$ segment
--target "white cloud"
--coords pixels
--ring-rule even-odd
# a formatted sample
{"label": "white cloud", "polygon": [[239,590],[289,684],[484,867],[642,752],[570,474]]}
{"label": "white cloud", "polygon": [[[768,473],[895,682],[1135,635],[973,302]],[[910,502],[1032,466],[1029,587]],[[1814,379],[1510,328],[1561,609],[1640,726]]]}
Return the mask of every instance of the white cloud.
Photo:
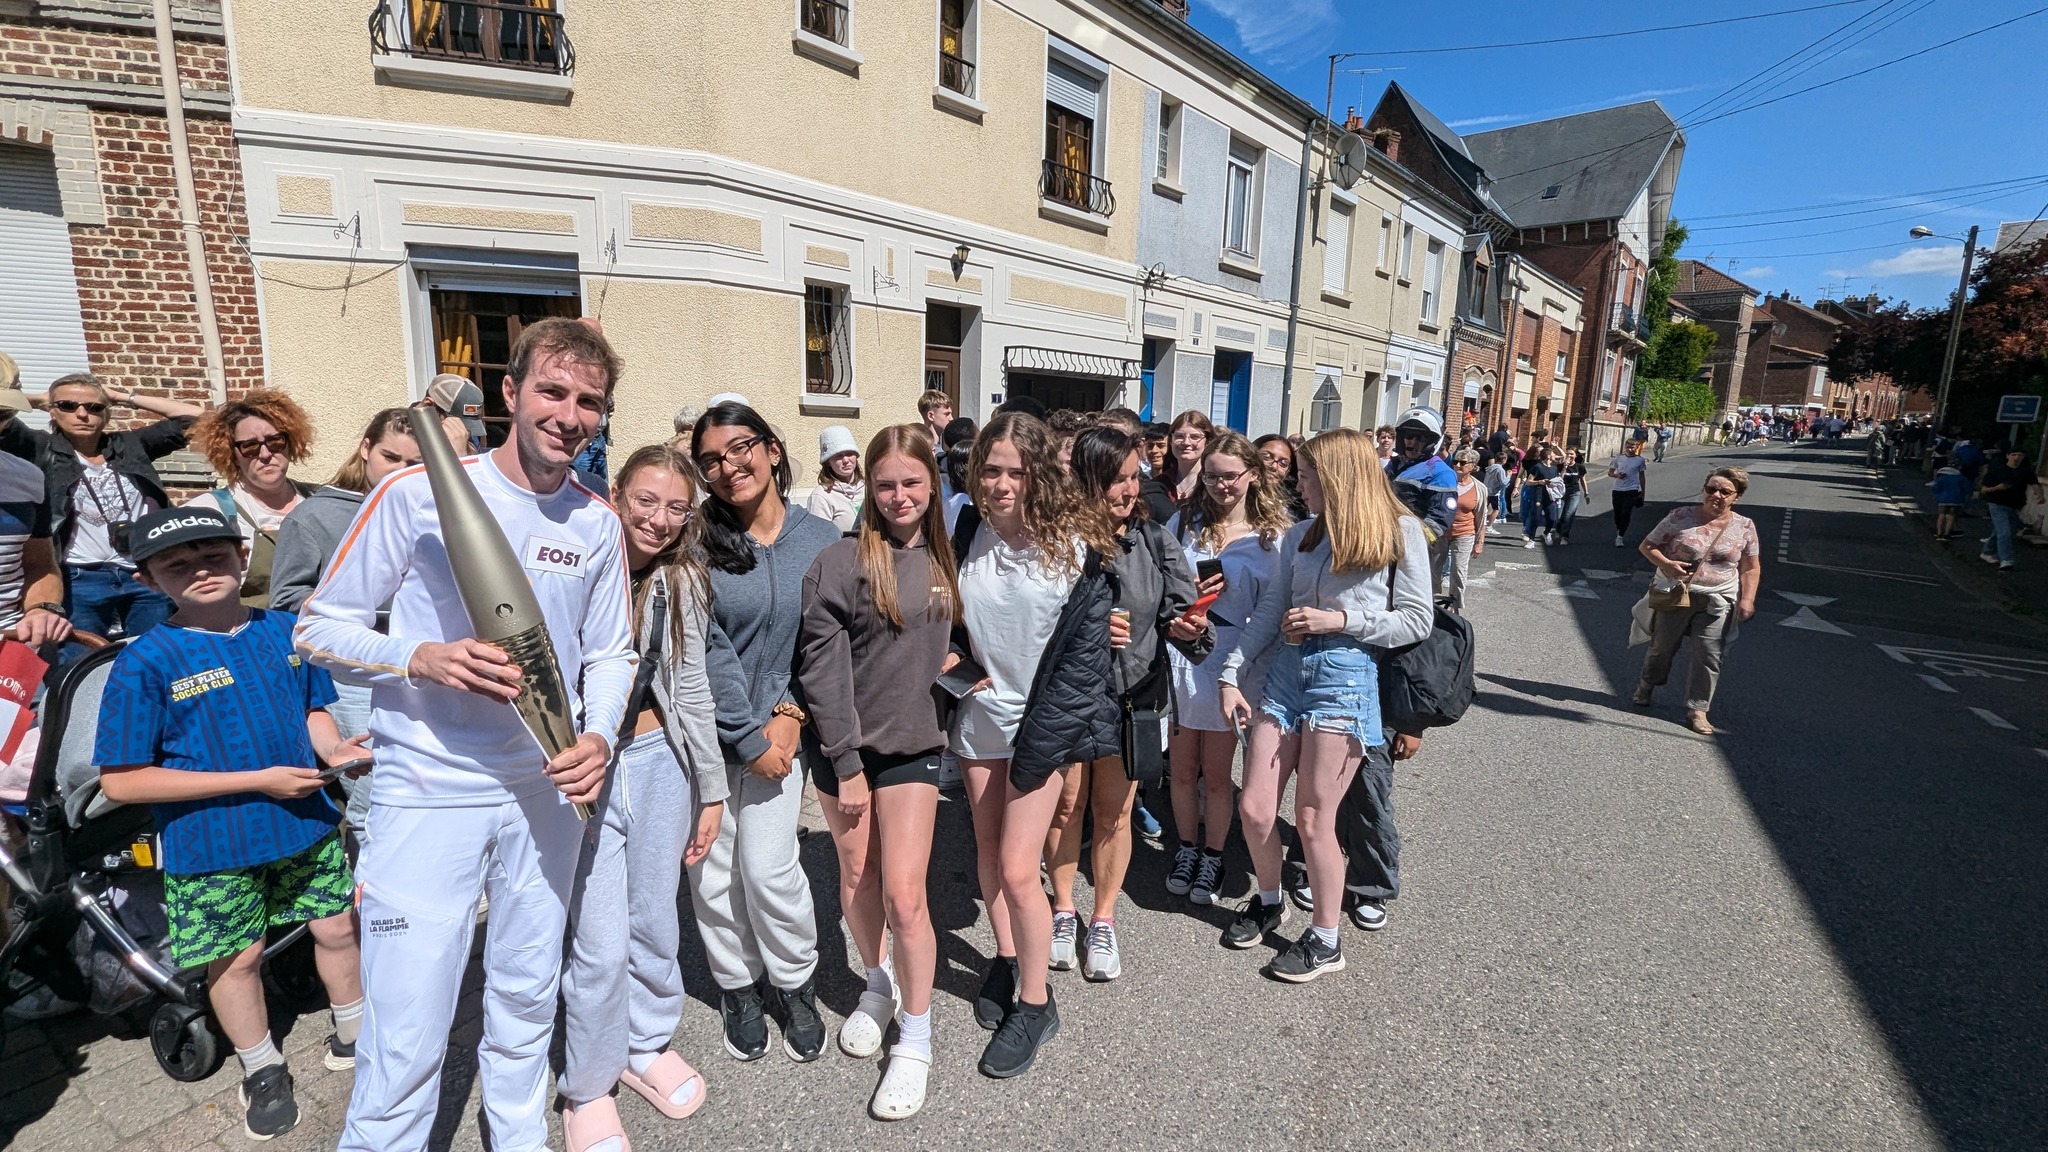
{"label": "white cloud", "polygon": [[1738,278],[1748,277],[1757,278],[1765,278],[1776,275],[1778,271],[1774,266],[1766,265],[1761,267],[1742,268],[1737,272],[1730,272]]}
{"label": "white cloud", "polygon": [[1449,121],[1448,126],[1454,129],[1474,128],[1492,124],[1533,122],[1634,103],[1646,100],[1700,91],[1713,86],[1709,84],[1697,84],[1680,87],[1647,89],[1604,99],[1537,111],[1472,117]]}
{"label": "white cloud", "polygon": [[1240,41],[1249,54],[1269,60],[1291,57],[1311,49],[1320,51],[1338,22],[1333,0],[1203,0],[1204,5],[1232,23]]}
{"label": "white cloud", "polygon": [[1892,256],[1871,261],[1859,268],[1828,270],[1826,274],[1831,278],[1856,277],[1860,278],[1925,275],[1939,273],[1951,275],[1959,275],[1962,253],[1961,245],[1946,245],[1934,247],[1909,247]]}

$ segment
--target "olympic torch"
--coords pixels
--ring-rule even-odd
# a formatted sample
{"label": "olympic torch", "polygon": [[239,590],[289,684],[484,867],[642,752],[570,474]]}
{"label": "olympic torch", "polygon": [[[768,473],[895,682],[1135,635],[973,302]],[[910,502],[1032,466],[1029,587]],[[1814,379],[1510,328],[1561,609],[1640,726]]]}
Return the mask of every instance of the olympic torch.
{"label": "olympic torch", "polygon": [[[521,672],[518,694],[511,703],[549,761],[576,742],[566,683],[542,613],[530,583],[499,524],[466,473],[447,438],[440,433],[441,413],[430,401],[413,406],[418,444],[435,502],[446,551],[461,600],[477,639],[500,648]],[[593,815],[589,805],[577,803],[578,814],[587,820]]]}

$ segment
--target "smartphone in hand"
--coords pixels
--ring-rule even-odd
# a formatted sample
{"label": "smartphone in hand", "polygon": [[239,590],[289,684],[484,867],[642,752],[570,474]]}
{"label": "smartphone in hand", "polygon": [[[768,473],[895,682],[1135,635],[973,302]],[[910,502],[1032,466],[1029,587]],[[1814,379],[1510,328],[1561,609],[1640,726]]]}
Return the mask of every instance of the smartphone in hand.
{"label": "smartphone in hand", "polygon": [[371,757],[363,757],[323,768],[318,777],[323,781],[333,781],[349,773],[360,770],[367,771],[372,767],[373,761]]}
{"label": "smartphone in hand", "polygon": [[940,674],[934,683],[955,700],[962,700],[988,677],[986,670],[970,657],[962,656],[951,669]]}

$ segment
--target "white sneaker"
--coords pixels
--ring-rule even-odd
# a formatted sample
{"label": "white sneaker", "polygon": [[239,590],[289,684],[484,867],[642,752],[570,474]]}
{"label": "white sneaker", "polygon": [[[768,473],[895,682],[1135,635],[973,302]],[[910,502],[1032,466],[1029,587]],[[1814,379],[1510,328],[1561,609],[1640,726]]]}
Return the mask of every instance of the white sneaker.
{"label": "white sneaker", "polygon": [[930,1052],[899,1044],[890,1049],[884,1073],[871,1100],[870,1113],[875,1119],[887,1121],[902,1120],[916,1114],[924,1105],[931,1057]]}
{"label": "white sneaker", "polygon": [[887,1024],[895,1016],[897,1001],[894,996],[864,991],[855,1010],[843,1022],[839,1033],[838,1044],[844,1054],[859,1059],[869,1059],[880,1051]]}
{"label": "white sneaker", "polygon": [[1089,926],[1086,939],[1084,978],[1093,982],[1113,981],[1120,976],[1120,954],[1114,926],[1110,922],[1096,921]]}
{"label": "white sneaker", "polygon": [[1532,537],[1525,537],[1522,546],[1526,549],[1533,549],[1537,547],[1538,543],[1536,539]]}
{"label": "white sneaker", "polygon": [[1053,917],[1049,967],[1056,971],[1070,971],[1077,966],[1077,941],[1079,930],[1078,914],[1074,912],[1054,912]]}
{"label": "white sneaker", "polygon": [[1615,539],[1615,546],[1620,547],[1624,547],[1626,544],[1625,537],[1618,533]]}

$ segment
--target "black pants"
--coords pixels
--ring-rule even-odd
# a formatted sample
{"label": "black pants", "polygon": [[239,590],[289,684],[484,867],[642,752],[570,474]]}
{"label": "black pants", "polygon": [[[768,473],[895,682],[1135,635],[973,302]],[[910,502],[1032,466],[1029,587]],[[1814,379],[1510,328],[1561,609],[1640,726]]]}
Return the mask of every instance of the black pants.
{"label": "black pants", "polygon": [[1387,743],[1366,747],[1358,769],[1337,809],[1337,831],[1347,856],[1346,887],[1350,894],[1381,902],[1398,897],[1400,842],[1391,795],[1393,785],[1392,732],[1386,733]]}
{"label": "black pants", "polygon": [[1612,492],[1612,507],[1617,536],[1626,534],[1632,518],[1633,511],[1643,503],[1642,493],[1638,491],[1617,491]]}

